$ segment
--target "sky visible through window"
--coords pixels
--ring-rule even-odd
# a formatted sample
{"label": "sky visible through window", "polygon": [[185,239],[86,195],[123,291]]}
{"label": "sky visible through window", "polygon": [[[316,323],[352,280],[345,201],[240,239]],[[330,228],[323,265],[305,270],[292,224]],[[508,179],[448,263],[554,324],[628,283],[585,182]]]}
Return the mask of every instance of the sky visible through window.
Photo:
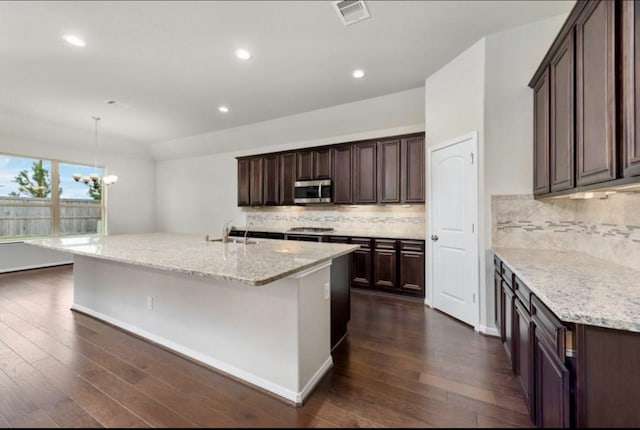
{"label": "sky visible through window", "polygon": [[[61,198],[70,199],[92,199],[88,193],[88,186],[81,182],[75,182],[72,176],[75,173],[79,173],[84,176],[88,176],[95,171],[93,166],[79,165],[75,164],[59,163],[60,183],[62,190]],[[18,192],[19,185],[14,181],[19,172],[26,169],[31,178],[33,162],[39,161],[39,159],[35,159],[11,156],[6,156],[0,155],[0,196],[8,196],[12,192]],[[51,173],[51,162],[48,160],[43,160],[43,167]],[[97,174],[102,178],[102,169],[98,167]],[[25,193],[20,195],[26,197]]]}

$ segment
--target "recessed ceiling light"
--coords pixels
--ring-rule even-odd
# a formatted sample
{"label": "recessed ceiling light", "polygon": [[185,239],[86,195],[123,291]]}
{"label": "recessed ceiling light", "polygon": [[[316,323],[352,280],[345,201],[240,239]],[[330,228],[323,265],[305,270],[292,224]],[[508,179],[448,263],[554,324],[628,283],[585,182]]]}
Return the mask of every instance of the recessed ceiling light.
{"label": "recessed ceiling light", "polygon": [[221,106],[217,109],[222,113],[227,113],[229,112],[229,108],[225,106]]}
{"label": "recessed ceiling light", "polygon": [[243,60],[247,60],[251,58],[251,54],[248,50],[244,49],[237,49],[235,52],[235,54],[238,58]]}
{"label": "recessed ceiling light", "polygon": [[84,47],[86,46],[86,42],[79,37],[75,35],[64,35],[63,38],[66,42],[72,45],[80,47]]}
{"label": "recessed ceiling light", "polygon": [[357,69],[352,72],[352,76],[355,78],[361,78],[365,76],[365,72],[361,69]]}

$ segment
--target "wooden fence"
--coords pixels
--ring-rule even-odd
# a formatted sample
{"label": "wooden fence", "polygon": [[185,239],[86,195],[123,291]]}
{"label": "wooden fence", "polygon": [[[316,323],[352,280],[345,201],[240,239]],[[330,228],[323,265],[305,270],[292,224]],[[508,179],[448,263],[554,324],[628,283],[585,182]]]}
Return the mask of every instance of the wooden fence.
{"label": "wooden fence", "polygon": [[[25,237],[47,236],[52,234],[52,203],[51,199],[16,197],[0,197],[0,240]],[[60,222],[59,229],[60,235],[81,234],[89,234],[98,232],[102,230],[102,209],[101,202],[92,200],[80,199],[60,199],[59,207],[60,215]]]}

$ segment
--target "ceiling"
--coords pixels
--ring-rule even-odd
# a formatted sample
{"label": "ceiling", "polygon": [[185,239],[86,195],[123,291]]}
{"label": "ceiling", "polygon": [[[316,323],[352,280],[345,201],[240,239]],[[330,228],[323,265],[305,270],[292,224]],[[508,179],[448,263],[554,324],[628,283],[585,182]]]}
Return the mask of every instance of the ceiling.
{"label": "ceiling", "polygon": [[[92,115],[102,116],[101,133],[144,143],[164,141],[271,119],[419,87],[430,75],[484,35],[569,11],[575,1],[368,1],[371,18],[345,28],[329,1],[213,2],[110,2],[0,2],[0,111],[86,130],[93,128]],[[62,40],[62,34],[79,34],[87,43],[86,48],[73,47]],[[241,61],[233,53],[242,46],[254,55],[249,61]],[[350,75],[356,67],[365,70],[366,76],[358,81]],[[221,104],[231,108],[226,115],[217,111]],[[118,101],[114,106],[103,103],[109,98]]]}

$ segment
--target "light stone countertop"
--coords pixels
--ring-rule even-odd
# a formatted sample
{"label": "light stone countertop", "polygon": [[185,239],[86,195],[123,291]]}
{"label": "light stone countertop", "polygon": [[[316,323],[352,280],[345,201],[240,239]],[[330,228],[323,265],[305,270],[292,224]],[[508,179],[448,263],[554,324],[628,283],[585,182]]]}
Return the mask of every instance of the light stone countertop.
{"label": "light stone countertop", "polygon": [[250,239],[257,244],[206,242],[203,235],[194,235],[159,233],[144,234],[66,237],[28,240],[23,243],[60,251],[184,274],[216,279],[235,281],[254,286],[260,286],[288,276],[349,253],[360,247],[356,245],[291,241],[264,239]]}
{"label": "light stone countertop", "polygon": [[494,252],[537,297],[562,321],[635,332],[640,332],[640,271],[577,252],[507,248],[493,248]]}
{"label": "light stone countertop", "polygon": [[[329,236],[365,237],[385,239],[385,238],[394,239],[421,240],[425,240],[425,234],[400,233],[393,233],[376,231],[368,232],[349,230],[341,230],[337,229],[333,231],[323,232],[291,231],[285,228],[263,227],[251,226],[247,229],[251,232],[266,232],[271,233],[294,234],[306,235]],[[244,232],[247,227],[238,226],[234,226],[234,230]]]}

